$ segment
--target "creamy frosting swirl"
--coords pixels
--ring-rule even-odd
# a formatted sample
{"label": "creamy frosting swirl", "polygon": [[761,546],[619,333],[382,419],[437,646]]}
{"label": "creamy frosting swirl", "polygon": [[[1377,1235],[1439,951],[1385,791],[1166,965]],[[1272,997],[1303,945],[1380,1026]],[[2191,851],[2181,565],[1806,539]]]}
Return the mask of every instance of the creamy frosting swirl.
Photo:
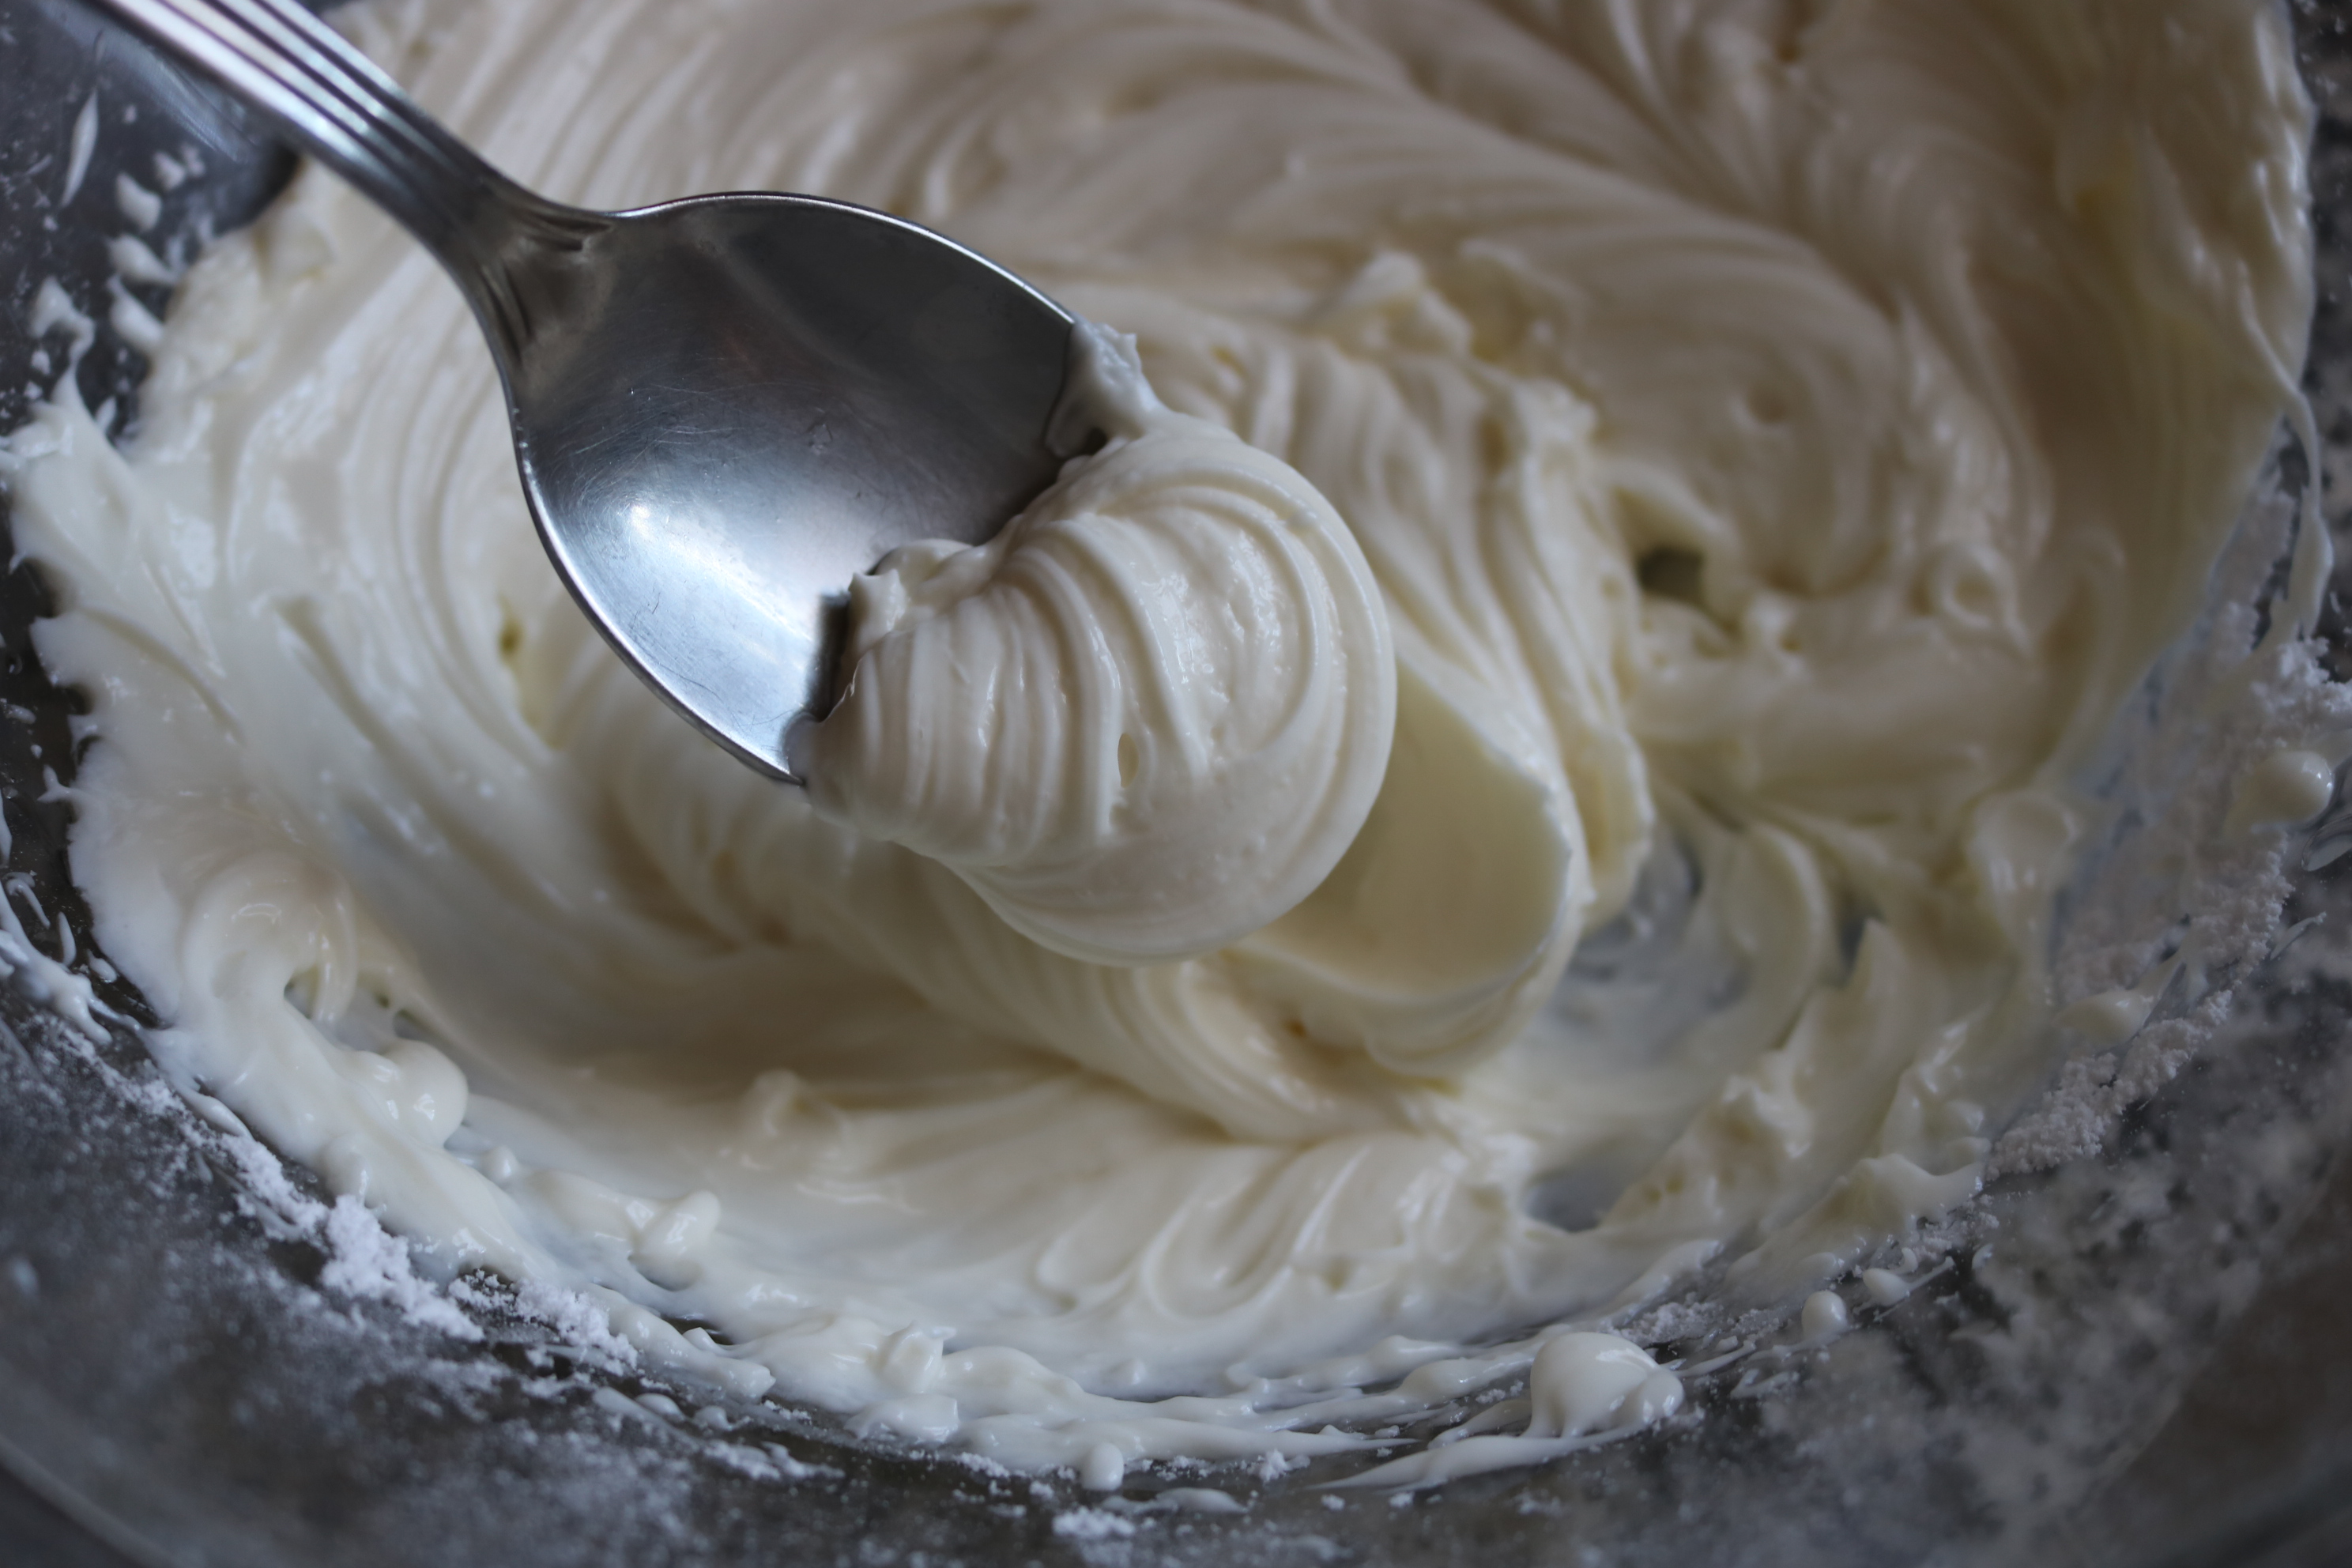
{"label": "creamy frosting swirl", "polygon": [[1087,323],[1079,329],[1070,415],[1107,438],[987,546],[919,545],[899,550],[852,586],[851,677],[837,708],[797,748],[818,811],[871,837],[900,843],[952,868],[1012,928],[1063,954],[1097,963],[1139,963],[1193,956],[1232,944],[1288,911],[1323,881],[1361,827],[1383,776],[1394,720],[1395,670],[1381,593],[1346,525],[1306,478],[1212,422],[1167,410],[1146,382],[1132,344]]}

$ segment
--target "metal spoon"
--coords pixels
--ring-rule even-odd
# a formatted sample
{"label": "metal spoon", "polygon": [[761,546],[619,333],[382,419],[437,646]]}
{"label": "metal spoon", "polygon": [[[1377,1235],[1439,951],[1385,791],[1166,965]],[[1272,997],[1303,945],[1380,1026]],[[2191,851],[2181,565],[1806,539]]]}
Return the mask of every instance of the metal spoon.
{"label": "metal spoon", "polygon": [[586,614],[625,660],[685,716],[753,767],[793,783],[786,732],[827,708],[848,580],[899,544],[929,537],[982,542],[1055,479],[1061,461],[1047,435],[1064,385],[1073,318],[1016,277],[915,224],[839,202],[775,194],[704,195],[612,215],[566,207],[530,194],[490,167],[339,36],[289,0],[97,0],[277,121],[299,145],[383,207],[440,259],[474,309],[502,378],[524,491],[546,549]]}

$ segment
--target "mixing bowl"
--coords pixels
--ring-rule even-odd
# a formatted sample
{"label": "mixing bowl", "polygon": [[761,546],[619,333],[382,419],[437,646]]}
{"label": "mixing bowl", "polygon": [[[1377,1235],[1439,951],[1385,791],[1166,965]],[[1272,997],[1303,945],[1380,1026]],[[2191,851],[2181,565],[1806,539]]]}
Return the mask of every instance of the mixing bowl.
{"label": "mixing bowl", "polygon": [[[21,1483],[0,1491],[0,1558],[65,1563],[654,1564],[669,1563],[2170,1563],[2334,1561],[2352,1551],[2352,1351],[2336,1324],[2352,1285],[2352,1183],[2330,1175],[2352,1127],[2352,810],[2339,806],[2292,841],[2291,941],[2210,952],[2201,985],[2168,992],[2140,1065],[2104,1089],[2122,1121],[2101,1152],[1998,1178],[1970,1208],[1911,1240],[1945,1265],[1835,1342],[1794,1348],[1771,1314],[1677,1302],[1649,1324],[1666,1355],[1732,1329],[1765,1349],[1691,1382],[1689,1408],[1664,1426],[1550,1464],[1414,1495],[1317,1490],[1358,1460],[1271,1475],[1143,1476],[1111,1498],[848,1436],[821,1417],[604,1368],[563,1326],[483,1306],[481,1342],[467,1344],[321,1279],[328,1255],[266,1194],[316,1184],[197,1116],[155,1077],[136,1030],[157,1022],[103,960],[67,869],[79,704],[43,677],[27,630],[47,602],[36,573],[18,563],[0,584],[0,763],[11,982],[0,994],[0,1457]],[[290,161],[239,113],[68,0],[0,0],[0,429],[64,373],[122,434],[136,427],[142,342],[169,289],[119,275],[108,242],[151,216],[146,240],[168,262],[251,216],[286,177]],[[2195,817],[2192,762],[2247,737],[2190,721],[2239,622],[2211,615],[2160,668],[2093,778],[2116,825],[2062,902],[2056,952],[2136,921],[2169,921],[2167,841]],[[2352,326],[2339,289],[2352,270],[2352,2],[2296,9],[2305,69],[2325,116],[2315,150],[2322,290],[2308,379],[2322,437],[2316,466],[2287,441],[2214,584],[2214,608],[2248,600],[2269,576],[2305,484],[2352,477]],[[88,1028],[58,1016],[55,971],[25,961],[26,945],[89,978],[105,1009]],[[155,182],[159,153],[187,174],[152,214],[127,214],[118,175]],[[68,373],[69,322],[38,305],[51,279],[95,321],[95,338]],[[2046,1136],[2084,1104],[2080,1071],[2025,1114]],[[1210,1483],[1240,1500],[1238,1514],[1175,1509],[1160,1491]],[[2323,633],[2339,675],[2352,672],[2346,620],[2333,600]],[[678,1405],[721,1406],[725,1426],[673,1419]]]}

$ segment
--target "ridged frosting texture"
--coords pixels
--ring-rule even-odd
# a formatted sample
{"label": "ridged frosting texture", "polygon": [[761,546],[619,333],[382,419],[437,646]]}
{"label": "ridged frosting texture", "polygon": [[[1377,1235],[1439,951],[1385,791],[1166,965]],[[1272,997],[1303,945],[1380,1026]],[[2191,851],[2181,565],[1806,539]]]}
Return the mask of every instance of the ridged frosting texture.
{"label": "ridged frosting texture", "polygon": [[902,844],[950,868],[1012,928],[1062,954],[1097,963],[1139,963],[1195,956],[1233,944],[1286,913],[1324,880],[1361,828],[1384,774],[1395,716],[1395,666],[1381,591],[1344,521],[1302,475],[1215,423],[1167,409],[1147,384],[1132,345],[1089,323],[1080,325],[1066,416],[1105,440],[995,539],[980,548],[922,544],[901,549],[852,585],[848,687],[837,706],[795,751],[818,812],[866,836]]}
{"label": "ridged frosting texture", "polygon": [[[2052,899],[2086,819],[2068,786],[2155,656],[2188,620],[2295,384],[2311,300],[2304,101],[2281,16],[2243,0],[390,0],[339,13],[423,103],[552,197],[614,209],[704,189],[802,189],[893,209],[971,245],[1135,344],[1162,404],[993,552],[901,561],[812,800],[734,763],[649,695],[582,621],[532,535],[488,358],[453,288],[383,217],[313,170],[261,225],[215,245],[181,289],[124,450],[67,401],[10,438],[16,538],[59,591],[40,654],[90,698],[72,858],[107,952],[157,1008],[169,1067],[413,1238],[429,1261],[595,1289],[651,1354],[887,1429],[1040,1467],[1316,1449],[1324,1420],[1381,1424],[1535,1368],[1543,1346],[1738,1250],[1758,1290],[1969,1194],[2000,1119],[2053,1068],[2042,969]],[[1638,1364],[1579,1341],[1543,1364],[1601,1369],[1605,1425],[1674,1404]],[[1200,637],[1201,680],[1164,694],[1150,637]],[[1526,1420],[1565,1441],[1583,1396],[1549,1391]],[[908,703],[964,721],[918,733]]]}

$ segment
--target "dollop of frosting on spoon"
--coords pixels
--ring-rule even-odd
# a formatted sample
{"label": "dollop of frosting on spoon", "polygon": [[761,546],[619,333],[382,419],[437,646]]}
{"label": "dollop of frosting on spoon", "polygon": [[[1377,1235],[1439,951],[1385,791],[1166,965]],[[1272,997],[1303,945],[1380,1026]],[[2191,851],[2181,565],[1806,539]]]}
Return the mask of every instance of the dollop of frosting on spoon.
{"label": "dollop of frosting on spoon", "polygon": [[1165,407],[1146,381],[1131,339],[1082,324],[1073,356],[1072,409],[1108,437],[992,541],[974,548],[940,541],[901,548],[854,584],[847,689],[834,711],[794,748],[817,811],[868,837],[900,843],[951,868],[1012,926],[1047,947],[1094,963],[1136,964],[1212,952],[1266,926],[1301,902],[1331,871],[1364,824],[1385,774],[1395,721],[1398,681],[1379,584],[1333,505],[1297,470],[1214,424]]}

